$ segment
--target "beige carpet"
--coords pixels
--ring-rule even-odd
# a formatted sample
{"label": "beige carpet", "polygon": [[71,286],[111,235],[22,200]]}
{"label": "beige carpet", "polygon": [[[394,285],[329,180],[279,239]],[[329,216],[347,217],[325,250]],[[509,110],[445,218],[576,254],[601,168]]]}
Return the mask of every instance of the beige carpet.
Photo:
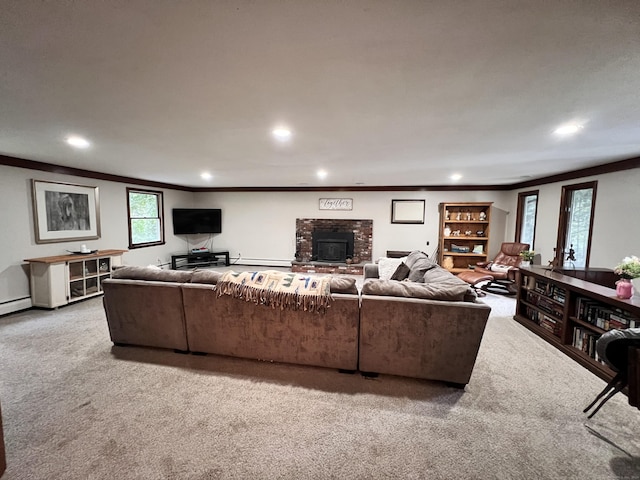
{"label": "beige carpet", "polygon": [[52,311],[31,310],[0,318],[0,389],[9,467],[2,480],[25,479],[414,479],[587,479],[640,478],[640,412],[627,405],[625,396],[618,394],[589,422],[581,411],[604,385],[602,381],[510,319],[514,309],[514,300],[490,294],[485,300],[494,306],[472,379],[464,392],[433,382],[386,376],[371,380],[326,369],[274,364],[222,357],[182,355],[167,351],[130,347],[115,347],[110,343],[100,297]]}

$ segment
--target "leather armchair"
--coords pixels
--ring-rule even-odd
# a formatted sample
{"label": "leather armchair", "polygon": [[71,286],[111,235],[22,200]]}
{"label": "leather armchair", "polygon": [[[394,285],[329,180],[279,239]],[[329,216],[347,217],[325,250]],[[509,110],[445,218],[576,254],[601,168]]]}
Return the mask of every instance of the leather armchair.
{"label": "leather armchair", "polygon": [[[483,286],[481,289],[495,293],[503,293],[512,294],[516,292],[511,287],[515,280],[515,275],[522,260],[520,253],[529,250],[530,245],[526,243],[512,242],[503,242],[500,251],[496,256],[492,262],[479,262],[474,271],[479,274],[490,275],[494,280]],[[508,270],[495,270],[491,269],[491,265],[500,265],[510,267]]]}
{"label": "leather armchair", "polygon": [[[496,256],[492,262],[478,262],[475,270],[476,272],[490,275],[494,277],[494,279],[515,279],[515,272],[519,266],[522,260],[520,253],[529,250],[530,245],[525,243],[511,242],[503,242],[500,251]],[[492,264],[508,266],[513,268],[506,272],[498,271],[494,271],[488,268],[489,264]]]}

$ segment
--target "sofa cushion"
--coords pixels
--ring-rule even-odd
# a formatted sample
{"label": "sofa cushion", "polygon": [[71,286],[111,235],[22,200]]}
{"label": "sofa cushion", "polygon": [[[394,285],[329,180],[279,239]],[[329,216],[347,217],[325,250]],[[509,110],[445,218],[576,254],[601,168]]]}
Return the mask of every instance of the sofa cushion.
{"label": "sofa cushion", "polygon": [[330,292],[333,293],[354,294],[358,295],[358,290],[356,286],[356,279],[351,277],[332,276],[330,280]]}
{"label": "sofa cushion", "polygon": [[220,272],[209,270],[200,270],[196,269],[193,273],[191,277],[191,283],[208,284],[217,284],[223,274]]}
{"label": "sofa cushion", "polygon": [[192,271],[187,271],[165,270],[154,268],[135,266],[126,266],[112,271],[112,278],[117,279],[146,280],[183,283],[189,282],[192,275]]}
{"label": "sofa cushion", "polygon": [[423,283],[431,283],[454,282],[460,284],[466,283],[461,279],[444,268],[439,266],[437,266],[429,270],[424,273],[423,278]]}
{"label": "sofa cushion", "polygon": [[393,274],[390,279],[392,280],[396,280],[401,281],[406,279],[409,275],[411,270],[410,269],[405,263],[401,263]]}
{"label": "sofa cushion", "polygon": [[423,282],[424,273],[438,266],[434,261],[428,258],[426,253],[415,250],[409,255],[405,263],[411,269],[407,279],[413,282]]}
{"label": "sofa cushion", "polygon": [[401,282],[392,280],[366,279],[363,285],[362,294],[413,298],[422,299],[448,301],[463,301],[473,299],[469,285],[464,282],[461,285],[456,282],[428,283]]}
{"label": "sofa cushion", "polygon": [[399,265],[405,261],[408,257],[396,258],[380,257],[378,260],[378,272],[379,278],[385,280],[389,280]]}

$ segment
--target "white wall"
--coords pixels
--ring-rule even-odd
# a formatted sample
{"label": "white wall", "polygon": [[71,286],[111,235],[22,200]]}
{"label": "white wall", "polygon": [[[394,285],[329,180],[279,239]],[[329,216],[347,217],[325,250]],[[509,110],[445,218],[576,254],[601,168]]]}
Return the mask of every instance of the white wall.
{"label": "white wall", "polygon": [[[126,197],[126,187],[131,185],[31,170],[5,166],[0,166],[0,231],[0,306],[19,300],[30,297],[28,265],[23,259],[66,254],[68,250],[78,250],[82,243],[93,249],[128,249],[128,237]],[[31,179],[54,181],[99,187],[101,231],[101,238],[93,241],[79,241],[59,243],[35,244],[31,184]],[[132,250],[124,254],[123,263],[140,265],[157,264],[159,259],[164,263],[168,263],[171,252],[183,251],[183,241],[172,235],[171,224],[166,229],[166,245]],[[170,224],[170,211],[175,206],[192,206],[193,193],[174,190],[163,190],[165,212]]]}
{"label": "white wall", "polygon": [[640,211],[640,168],[613,173],[544,185],[511,192],[511,208],[514,214],[509,217],[506,237],[510,242],[515,238],[515,212],[517,204],[517,195],[520,191],[539,190],[538,207],[534,250],[541,255],[542,264],[546,265],[554,256],[553,249],[556,245],[561,194],[562,186],[597,180],[596,203],[593,224],[592,242],[590,260],[590,267],[614,268],[623,257],[630,255],[640,255],[640,224],[636,212]]}
{"label": "white wall", "polygon": [[[439,214],[438,203],[446,202],[495,201],[492,219],[492,248],[496,253],[503,237],[511,193],[490,191],[452,192],[429,191],[421,192],[335,192],[219,192],[199,193],[195,195],[196,206],[204,208],[221,208],[223,212],[222,233],[214,236],[213,245],[215,249],[230,250],[232,258],[242,254],[238,263],[284,265],[292,261],[295,251],[295,221],[300,218],[373,219],[373,259],[383,256],[387,250],[422,250],[429,254],[433,253],[437,247]],[[391,223],[391,199],[425,199],[425,223],[420,225]],[[353,198],[353,207],[352,211],[319,210],[319,198]]]}

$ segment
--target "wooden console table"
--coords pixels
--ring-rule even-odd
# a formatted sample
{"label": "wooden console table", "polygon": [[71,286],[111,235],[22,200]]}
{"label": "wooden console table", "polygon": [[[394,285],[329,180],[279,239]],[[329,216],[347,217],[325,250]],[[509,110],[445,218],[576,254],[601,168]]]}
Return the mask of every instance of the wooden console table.
{"label": "wooden console table", "polygon": [[[191,253],[171,255],[171,268],[175,270],[181,268],[195,268],[201,266],[210,266],[219,262],[219,257],[224,257],[225,266],[230,266],[230,258],[229,251],[217,251],[215,252],[209,252]],[[178,260],[187,260],[184,262],[178,262]]]}
{"label": "wooden console table", "polygon": [[121,264],[121,255],[129,250],[101,250],[90,254],[72,254],[26,259],[25,261],[30,263],[30,281],[32,305],[37,307],[52,308],[97,295],[102,294],[102,281],[106,278],[110,278],[113,267]]}

